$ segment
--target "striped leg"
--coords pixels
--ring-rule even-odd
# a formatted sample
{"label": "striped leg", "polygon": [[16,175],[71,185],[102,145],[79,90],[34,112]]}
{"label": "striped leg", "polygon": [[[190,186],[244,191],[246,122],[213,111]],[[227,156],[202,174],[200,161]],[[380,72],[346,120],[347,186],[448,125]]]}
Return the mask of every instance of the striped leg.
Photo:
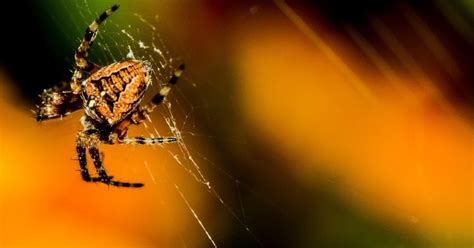
{"label": "striped leg", "polygon": [[[102,156],[96,146],[96,143],[91,141],[95,139],[89,136],[93,136],[95,134],[89,134],[89,135],[85,132],[81,132],[78,137],[76,146],[76,150],[80,166],[81,175],[83,180],[87,182],[100,182],[109,185],[119,187],[142,187],[145,185],[142,183],[135,183],[123,182],[112,180],[113,176],[108,176],[104,167],[103,166]],[[100,175],[97,177],[91,177],[87,167],[86,148],[88,148],[90,155],[92,159],[97,172]]]}
{"label": "striped leg", "polygon": [[172,76],[166,85],[161,88],[160,92],[153,97],[150,103],[140,109],[136,114],[132,115],[132,123],[136,124],[140,124],[146,117],[149,114],[164,100],[171,90],[172,85],[175,85],[183,73],[185,68],[184,64],[182,64],[177,68],[179,69],[175,70]]}
{"label": "striped leg", "polygon": [[83,139],[79,138],[78,139],[76,149],[77,154],[80,165],[80,168],[82,179],[87,182],[100,182],[106,180],[110,181],[113,177],[109,177],[105,174],[105,178],[101,176],[99,177],[91,177],[87,167],[86,152],[86,148],[84,142],[83,144]]}
{"label": "striped leg", "polygon": [[108,176],[103,166],[103,162],[101,158],[99,150],[95,147],[91,147],[90,146],[89,151],[90,154],[96,169],[99,176],[99,178],[92,182],[100,182],[109,185],[119,187],[142,187],[145,185],[142,183],[134,183],[111,180],[113,177]]}
{"label": "striped leg", "polygon": [[98,151],[97,147],[93,146],[94,147],[89,147],[89,153],[94,163],[94,165],[98,174],[100,178],[102,178],[104,182],[108,181],[110,180],[108,175],[107,174],[104,167],[103,168],[102,160],[99,150]]}
{"label": "striped leg", "polygon": [[81,89],[80,80],[82,77],[82,71],[91,72],[95,71],[100,67],[95,64],[87,61],[88,54],[91,48],[92,44],[95,39],[100,24],[109,16],[120,7],[118,5],[114,5],[102,13],[97,19],[92,22],[86,30],[84,37],[80,45],[76,51],[75,56],[76,69],[72,76],[71,83],[71,88],[74,94],[79,94]]}
{"label": "striped leg", "polygon": [[78,139],[76,147],[76,150],[80,166],[81,175],[83,180],[87,182],[89,182],[91,181],[91,177],[88,170],[87,166],[86,153],[86,149],[84,145],[80,139]]}
{"label": "striped leg", "polygon": [[142,137],[126,137],[117,141],[120,144],[128,144],[135,145],[135,144],[152,145],[166,143],[173,143],[177,141],[178,140],[174,137],[152,137],[148,138]]}
{"label": "striped leg", "polygon": [[171,89],[172,85],[175,85],[183,73],[185,68],[184,64],[182,64],[177,68],[179,69],[175,70],[172,76],[169,80],[167,85],[166,85],[161,89],[159,93],[154,96],[151,103],[153,107],[153,108],[160,104],[165,98],[167,96]]}

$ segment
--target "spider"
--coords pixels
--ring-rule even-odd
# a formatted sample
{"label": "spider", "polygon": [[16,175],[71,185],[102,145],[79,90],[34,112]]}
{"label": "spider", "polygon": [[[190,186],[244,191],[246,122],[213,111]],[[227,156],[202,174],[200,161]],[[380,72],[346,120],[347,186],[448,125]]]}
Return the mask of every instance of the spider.
{"label": "spider", "polygon": [[[148,62],[137,60],[127,60],[118,62],[102,67],[87,60],[88,54],[98,31],[99,26],[104,20],[120,7],[117,5],[113,5],[92,22],[86,30],[82,41],[75,53],[75,69],[69,84],[65,84],[44,90],[40,96],[42,101],[37,108],[36,117],[38,122],[50,119],[60,118],[82,108],[86,111],[80,120],[84,129],[78,133],[76,141],[76,151],[82,179],[87,182],[97,182],[119,187],[143,187],[144,183],[134,183],[117,181],[107,174],[103,164],[103,157],[98,148],[98,144],[143,144],[148,145],[177,142],[176,137],[127,137],[129,125],[140,125],[154,109],[159,104],[163,101],[170,91],[172,85],[176,84],[184,69],[184,64],[180,65],[174,72],[167,83],[152,99],[149,103],[143,106],[139,105],[143,99],[145,93],[151,82],[151,69]],[[91,176],[87,167],[86,150],[90,154],[98,176]],[[83,80],[84,74],[89,76]]]}

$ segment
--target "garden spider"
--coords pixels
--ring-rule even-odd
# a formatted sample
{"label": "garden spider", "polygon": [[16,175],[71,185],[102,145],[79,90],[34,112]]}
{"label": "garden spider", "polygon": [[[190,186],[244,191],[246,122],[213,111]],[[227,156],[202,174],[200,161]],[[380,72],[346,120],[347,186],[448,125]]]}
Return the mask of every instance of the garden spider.
{"label": "garden spider", "polygon": [[[142,144],[149,145],[176,142],[176,137],[155,137],[148,138],[127,136],[128,127],[133,124],[139,126],[145,119],[165,98],[184,70],[184,65],[180,65],[160,92],[153,97],[150,103],[144,106],[139,105],[142,100],[147,89],[151,83],[151,69],[147,62],[138,60],[129,60],[114,63],[105,67],[101,67],[87,60],[88,53],[95,38],[100,24],[109,16],[118,9],[119,5],[114,5],[104,12],[87,28],[83,39],[75,54],[75,61],[76,67],[69,84],[59,86],[44,90],[40,97],[42,101],[36,112],[37,121],[58,118],[65,116],[76,110],[83,108],[86,113],[80,118],[84,129],[78,133],[76,143],[76,151],[79,162],[82,179],[87,182],[99,182],[109,185],[120,187],[141,187],[145,184],[115,181],[107,174],[103,164],[103,158],[98,149],[98,144]],[[98,175],[97,177],[91,176],[87,167],[86,150],[88,150]],[[89,75],[84,81],[82,77],[85,73]]]}

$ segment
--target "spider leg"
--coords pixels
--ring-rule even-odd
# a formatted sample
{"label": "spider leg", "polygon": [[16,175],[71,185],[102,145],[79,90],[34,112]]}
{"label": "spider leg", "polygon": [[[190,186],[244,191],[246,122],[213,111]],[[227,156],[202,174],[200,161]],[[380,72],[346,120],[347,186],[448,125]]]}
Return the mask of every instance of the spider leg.
{"label": "spider leg", "polygon": [[92,182],[91,177],[87,168],[86,151],[86,149],[83,143],[78,139],[77,142],[76,146],[76,150],[80,166],[81,175],[83,180],[87,182]]}
{"label": "spider leg", "polygon": [[145,109],[148,105],[149,112],[153,111],[153,109],[163,101],[171,90],[172,85],[175,85],[182,74],[184,72],[185,66],[186,65],[182,64],[178,67],[177,71],[176,69],[166,85],[165,86],[161,88],[160,92],[153,97],[151,103],[146,106]]}
{"label": "spider leg", "polygon": [[136,145],[134,144],[152,145],[166,143],[173,143],[177,141],[178,140],[174,137],[152,137],[148,138],[137,136],[139,137],[126,137],[118,140],[118,144],[129,144]]}
{"label": "spider leg", "polygon": [[[104,167],[103,166],[102,157],[96,145],[97,142],[90,140],[98,139],[98,137],[93,136],[96,134],[88,134],[93,137],[88,138],[86,132],[81,132],[78,137],[76,146],[76,150],[78,157],[82,179],[87,182],[100,182],[105,184],[114,186],[119,187],[142,187],[145,185],[142,183],[137,183],[123,182],[112,180],[113,176],[108,176]],[[89,152],[92,159],[97,172],[100,175],[97,177],[91,177],[87,167],[86,152],[86,148],[88,148]]]}
{"label": "spider leg", "polygon": [[71,79],[71,88],[74,94],[79,94],[81,89],[80,80],[82,77],[82,72],[86,71],[87,72],[92,73],[100,68],[97,64],[92,63],[87,60],[88,54],[91,48],[92,44],[96,37],[99,26],[103,21],[115,11],[119,8],[119,5],[114,5],[105,11],[95,20],[89,25],[85,32],[84,37],[80,45],[76,51],[75,56],[76,70],[75,70]]}
{"label": "spider leg", "polygon": [[108,176],[103,165],[99,150],[96,147],[92,146],[94,147],[89,147],[89,152],[93,161],[95,167],[98,174],[99,174],[98,181],[99,181],[105,184],[114,186],[119,187],[142,187],[145,185],[142,183],[137,183],[123,182],[111,180],[113,178]]}
{"label": "spider leg", "polygon": [[89,148],[89,153],[94,163],[94,165],[98,174],[100,178],[102,178],[104,182],[105,182],[109,181],[109,177],[106,172],[105,169],[102,164],[102,161],[99,150],[94,146],[90,147]]}
{"label": "spider leg", "polygon": [[[86,151],[86,147],[83,141],[83,139],[79,138],[78,138],[76,146],[76,150],[78,158],[80,164],[80,168],[82,179],[87,182],[100,182],[104,180],[104,177],[91,177],[87,167]],[[114,177],[110,177],[106,176],[105,178],[109,180],[113,178]]]}
{"label": "spider leg", "polygon": [[159,93],[158,93],[152,98],[151,102],[146,105],[140,109],[137,113],[131,116],[133,125],[134,124],[140,124],[146,117],[149,114],[160,104],[161,104],[166,97],[169,93],[171,89],[172,85],[176,84],[178,80],[181,76],[184,71],[185,67],[183,63],[178,67],[177,71],[176,69],[166,85],[161,88]]}
{"label": "spider leg", "polygon": [[41,121],[50,119],[59,118],[67,115],[81,108],[82,106],[82,99],[78,95],[74,95],[66,86],[58,86],[47,89],[45,89],[41,95],[41,104],[37,108],[36,113],[36,117],[37,121]]}

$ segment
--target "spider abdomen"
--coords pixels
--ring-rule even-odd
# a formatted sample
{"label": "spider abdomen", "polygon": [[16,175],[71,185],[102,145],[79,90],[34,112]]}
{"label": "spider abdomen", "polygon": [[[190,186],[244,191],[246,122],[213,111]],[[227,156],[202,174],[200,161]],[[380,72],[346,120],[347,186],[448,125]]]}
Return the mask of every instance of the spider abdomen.
{"label": "spider abdomen", "polygon": [[87,115],[96,121],[102,123],[106,123],[111,126],[121,121],[136,108],[143,98],[146,90],[150,83],[150,70],[143,61],[133,60],[114,63],[100,69],[94,73],[82,83],[83,87],[83,91],[82,96],[85,110]]}

